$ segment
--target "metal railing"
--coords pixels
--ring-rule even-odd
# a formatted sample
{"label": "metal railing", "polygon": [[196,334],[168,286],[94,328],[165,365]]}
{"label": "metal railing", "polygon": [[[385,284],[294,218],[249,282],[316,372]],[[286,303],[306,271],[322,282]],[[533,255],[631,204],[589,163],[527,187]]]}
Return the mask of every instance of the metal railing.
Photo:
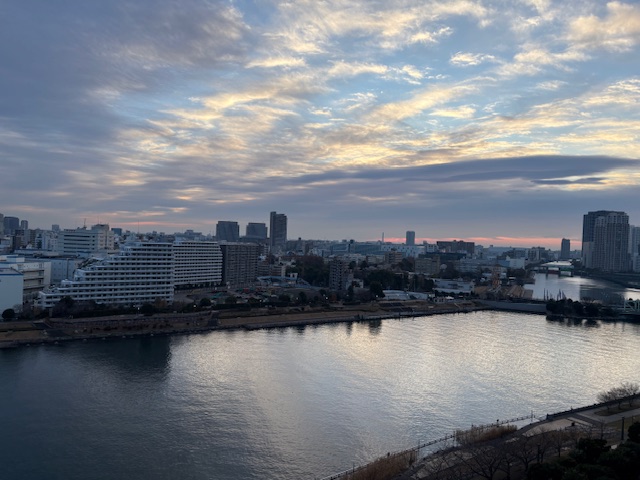
{"label": "metal railing", "polygon": [[[454,441],[454,447],[459,434],[459,430],[452,433],[436,439],[421,443],[416,446],[399,451],[387,453],[387,455],[376,459],[363,465],[353,467],[338,473],[321,478],[321,480],[339,480],[346,479],[348,475],[352,475],[368,467],[377,461],[384,458],[392,458],[406,456],[415,452],[416,459],[420,460],[420,451],[425,448],[449,441]],[[493,423],[475,426],[473,424],[471,428],[479,431],[493,428],[500,426],[530,419],[532,421],[537,420],[534,416],[533,411],[528,415],[501,421],[499,420]]]}

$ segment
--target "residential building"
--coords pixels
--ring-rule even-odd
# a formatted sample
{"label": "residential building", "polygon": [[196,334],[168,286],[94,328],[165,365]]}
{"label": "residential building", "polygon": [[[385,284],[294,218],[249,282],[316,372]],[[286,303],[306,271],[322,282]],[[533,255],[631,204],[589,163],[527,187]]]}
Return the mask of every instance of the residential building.
{"label": "residential building", "polygon": [[287,215],[273,211],[270,214],[270,225],[269,230],[270,240],[269,244],[273,252],[284,251],[287,239]]}
{"label": "residential building", "polygon": [[384,244],[378,246],[380,252],[384,254],[393,251],[400,253],[404,257],[411,257],[415,258],[420,255],[425,253],[425,245],[412,245],[390,244]]}
{"label": "residential building", "polygon": [[394,249],[389,251],[385,252],[384,256],[385,260],[385,263],[393,265],[401,263],[404,257],[403,253]]}
{"label": "residential building", "polygon": [[527,260],[532,263],[538,263],[550,260],[550,253],[547,248],[541,247],[534,247],[527,250]]}
{"label": "residential building", "polygon": [[84,260],[74,255],[62,255],[64,256],[47,257],[47,261],[51,264],[51,277],[50,281],[51,285],[59,285],[64,280],[72,279],[75,271],[82,263]]}
{"label": "residential building", "polygon": [[329,289],[337,291],[342,291],[347,289],[353,280],[353,274],[349,268],[349,262],[343,258],[339,257],[334,257],[329,264]]}
{"label": "residential building", "polygon": [[601,270],[607,272],[617,272],[626,271],[630,268],[629,245],[629,219],[627,214],[623,212],[610,212],[605,215],[598,216],[595,220],[594,225],[594,230],[591,254],[591,264],[592,268]]}
{"label": "residential building", "polygon": [[219,242],[239,242],[239,224],[235,221],[218,221],[216,227],[216,240]]}
{"label": "residential building", "polygon": [[470,257],[474,255],[475,249],[475,242],[470,242],[453,240],[451,241],[436,241],[437,245],[440,251],[446,253],[466,253]]}
{"label": "residential building", "polygon": [[232,288],[240,287],[252,284],[256,281],[257,275],[257,268],[260,250],[259,245],[250,243],[220,243],[223,264],[222,269],[222,283]]}
{"label": "residential building", "polygon": [[629,250],[631,261],[633,271],[640,271],[640,227],[636,226],[630,226],[630,237]]}
{"label": "residential building", "polygon": [[0,213],[0,236],[4,235],[4,215]]}
{"label": "residential building", "polygon": [[138,241],[122,244],[118,254],[88,259],[75,271],[73,280],[65,280],[57,287],[40,291],[38,302],[41,308],[51,308],[65,296],[69,296],[77,301],[94,301],[99,304],[136,306],[161,300],[172,304],[174,295],[174,258],[173,245],[169,243],[161,243]]}
{"label": "residential building", "polygon": [[594,266],[595,236],[595,228],[596,220],[601,217],[605,217],[609,215],[620,216],[627,215],[623,212],[617,211],[599,210],[601,211],[593,211],[589,212],[583,216],[582,250],[582,263],[585,268],[599,268]]}
{"label": "residential building", "polygon": [[218,285],[222,282],[222,250],[217,242],[207,241],[177,241],[173,243],[174,257],[174,284],[176,287],[185,286],[198,286],[205,285],[209,286]]}
{"label": "residential building", "polygon": [[440,271],[440,258],[437,254],[433,256],[425,257],[420,257],[415,259],[414,271],[418,274],[431,275],[437,275]]}

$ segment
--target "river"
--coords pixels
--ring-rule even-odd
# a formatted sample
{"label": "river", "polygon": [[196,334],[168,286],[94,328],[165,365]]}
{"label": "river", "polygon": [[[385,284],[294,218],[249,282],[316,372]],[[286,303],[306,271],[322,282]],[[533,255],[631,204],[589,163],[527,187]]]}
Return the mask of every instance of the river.
{"label": "river", "polygon": [[605,304],[618,305],[622,304],[623,299],[640,299],[640,289],[626,288],[614,283],[598,279],[577,276],[573,277],[560,276],[552,274],[537,273],[535,276],[535,285],[525,285],[525,288],[533,290],[533,298],[541,300],[547,298],[551,298],[555,299],[562,298],[562,293],[567,298],[574,300],[587,301],[597,300]]}
{"label": "river", "polygon": [[597,393],[626,381],[640,381],[640,325],[623,323],[567,323],[546,321],[543,316],[486,311],[406,319],[253,331],[217,331],[196,335],[94,341],[0,350],[0,411],[2,415],[0,458],[3,479],[102,479],[125,478],[182,479],[316,479],[370,460],[379,455],[443,436],[457,428],[530,414],[541,415],[595,402]]}

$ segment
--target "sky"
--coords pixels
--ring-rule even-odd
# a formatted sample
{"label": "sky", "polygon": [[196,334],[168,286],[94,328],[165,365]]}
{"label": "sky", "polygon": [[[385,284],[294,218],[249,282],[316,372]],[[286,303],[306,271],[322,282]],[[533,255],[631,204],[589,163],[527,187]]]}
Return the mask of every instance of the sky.
{"label": "sky", "polygon": [[131,230],[174,232],[189,229],[210,233],[218,220],[238,220],[243,234],[247,222],[269,222],[270,210],[288,215],[288,238],[377,240],[404,239],[406,230],[416,231],[416,240],[463,239],[487,245],[542,246],[558,249],[563,236],[579,249],[583,214],[591,210],[622,210],[629,214],[631,224],[640,224],[640,3],[581,0],[438,1],[376,0],[207,1],[203,0],[56,0],[2,0],[0,14],[0,213],[29,220],[30,227],[50,228],[53,223],[68,229],[101,222]]}

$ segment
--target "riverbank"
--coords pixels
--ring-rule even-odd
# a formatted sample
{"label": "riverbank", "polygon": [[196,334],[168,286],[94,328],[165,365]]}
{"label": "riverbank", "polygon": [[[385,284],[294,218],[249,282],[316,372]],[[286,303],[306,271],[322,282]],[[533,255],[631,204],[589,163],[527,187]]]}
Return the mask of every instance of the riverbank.
{"label": "riverbank", "polygon": [[249,311],[214,310],[185,314],[158,314],[148,317],[137,315],[126,315],[110,317],[61,319],[56,318],[33,322],[8,322],[0,323],[0,349],[43,344],[56,344],[69,341],[105,340],[111,338],[120,338],[161,335],[195,334],[216,330],[244,329],[250,330],[365,321],[378,321],[387,319],[413,317],[452,313],[464,313],[489,309],[484,305],[470,301],[436,304],[420,301],[411,302],[384,302],[351,306],[335,306],[329,309],[308,309],[304,311],[291,310],[278,312],[269,312],[265,309]]}

